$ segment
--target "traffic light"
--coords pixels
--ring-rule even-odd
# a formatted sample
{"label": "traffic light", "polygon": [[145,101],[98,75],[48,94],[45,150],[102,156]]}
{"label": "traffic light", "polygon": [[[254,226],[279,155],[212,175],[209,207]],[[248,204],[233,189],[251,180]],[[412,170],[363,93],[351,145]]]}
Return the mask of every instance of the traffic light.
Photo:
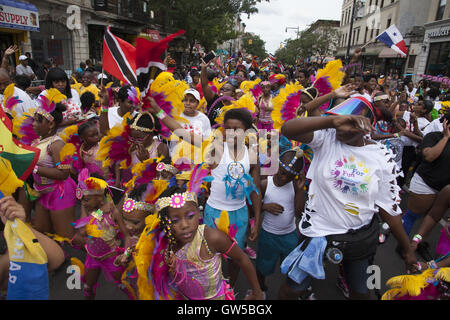
{"label": "traffic light", "polygon": [[252,45],[252,39],[249,39],[248,42],[249,45]]}

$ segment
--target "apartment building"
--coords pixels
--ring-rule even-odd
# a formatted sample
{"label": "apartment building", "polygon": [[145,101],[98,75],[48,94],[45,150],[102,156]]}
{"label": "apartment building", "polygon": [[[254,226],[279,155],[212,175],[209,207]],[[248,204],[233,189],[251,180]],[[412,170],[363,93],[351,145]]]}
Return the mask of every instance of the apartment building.
{"label": "apartment building", "polygon": [[[340,28],[341,34],[337,57],[345,58],[350,38],[350,57],[357,48],[365,46],[362,61],[362,65],[363,71],[380,74],[402,74],[407,70],[414,70],[416,67],[416,58],[418,50],[421,50],[423,39],[423,26],[428,21],[431,4],[432,1],[414,0],[343,0]],[[396,25],[403,36],[411,54],[404,58],[381,42],[374,40],[378,35],[394,23]],[[352,17],[352,11],[355,2],[355,11],[352,31],[350,31],[350,25]]]}

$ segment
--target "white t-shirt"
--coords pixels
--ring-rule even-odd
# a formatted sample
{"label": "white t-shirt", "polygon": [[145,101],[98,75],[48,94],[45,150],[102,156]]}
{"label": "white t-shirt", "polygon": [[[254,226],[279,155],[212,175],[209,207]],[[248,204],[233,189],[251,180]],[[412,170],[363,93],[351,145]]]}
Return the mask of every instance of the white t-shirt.
{"label": "white t-shirt", "polygon": [[[187,120],[189,122],[180,122],[179,124],[187,131],[203,137],[203,139],[207,139],[211,132],[211,125],[209,120],[207,116],[201,112],[197,112],[197,115],[193,116],[193,117],[185,115],[183,112],[180,117]],[[170,153],[172,156],[178,142],[176,141],[170,141]]]}
{"label": "white t-shirt", "polygon": [[436,119],[431,122],[424,128],[423,133],[424,136],[429,133],[432,132],[437,132],[435,131],[442,132],[443,130],[443,124],[441,123],[439,118],[437,119]]}
{"label": "white t-shirt", "polygon": [[363,94],[357,93],[350,96],[351,97],[362,97],[366,99],[370,102],[373,102],[373,100],[371,96],[372,95],[367,94],[369,93],[364,92]]}
{"label": "white t-shirt", "polygon": [[[72,97],[68,99],[65,101],[66,111],[63,112],[63,120],[67,120],[69,116],[69,115],[73,117],[77,117],[81,116],[82,113],[81,108],[81,103],[79,95],[77,91],[73,89],[71,89],[71,91]],[[45,90],[40,93],[38,97],[46,94],[48,90]]]}
{"label": "white t-shirt", "polygon": [[[23,113],[28,112],[30,108],[31,109],[36,107],[35,103],[31,97],[24,91],[18,87],[14,87],[14,96],[17,96],[20,101],[21,99],[21,102],[14,106],[16,107],[12,110],[16,112],[16,117],[20,117]],[[2,102],[4,99],[4,97],[2,97]]]}
{"label": "white t-shirt", "polygon": [[309,237],[317,237],[335,234],[343,234],[352,229],[358,229],[370,223],[379,206],[392,216],[401,215],[399,191],[395,177],[400,172],[393,159],[393,155],[382,143],[369,144],[362,147],[355,147],[342,143],[336,139],[336,129],[314,131],[314,139],[308,144],[313,150],[314,156],[306,177],[312,180],[310,185],[309,196],[299,227],[301,233]]}
{"label": "white t-shirt", "polygon": [[[122,117],[118,114],[119,106],[115,106],[117,107],[112,107],[108,109],[108,117],[109,129],[110,129],[117,125],[121,125],[122,121],[123,121],[123,117]],[[138,113],[135,111],[133,111],[132,116],[133,117]]]}
{"label": "white t-shirt", "polygon": [[[414,130],[413,125],[414,124],[410,123],[410,117],[411,113],[408,111],[404,111],[403,117],[401,117],[405,120],[406,124],[406,128],[408,128],[412,133]],[[423,135],[425,127],[430,123],[427,119],[423,117],[416,118],[419,128]],[[416,147],[420,144],[416,142],[414,142],[413,146]]]}
{"label": "white t-shirt", "polygon": [[20,64],[16,66],[16,75],[24,75],[30,77],[33,75],[34,75],[34,73],[31,67],[28,64],[26,67],[21,64]]}

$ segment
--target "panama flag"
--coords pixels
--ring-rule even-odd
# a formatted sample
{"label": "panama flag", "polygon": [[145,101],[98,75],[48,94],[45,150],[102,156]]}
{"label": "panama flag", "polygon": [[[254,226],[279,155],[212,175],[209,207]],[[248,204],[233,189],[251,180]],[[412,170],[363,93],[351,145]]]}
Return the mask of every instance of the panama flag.
{"label": "panama flag", "polygon": [[403,38],[397,27],[394,25],[392,25],[382,33],[378,35],[376,39],[384,43],[392,49],[397,52],[403,57],[406,57],[408,53],[408,50],[405,43]]}

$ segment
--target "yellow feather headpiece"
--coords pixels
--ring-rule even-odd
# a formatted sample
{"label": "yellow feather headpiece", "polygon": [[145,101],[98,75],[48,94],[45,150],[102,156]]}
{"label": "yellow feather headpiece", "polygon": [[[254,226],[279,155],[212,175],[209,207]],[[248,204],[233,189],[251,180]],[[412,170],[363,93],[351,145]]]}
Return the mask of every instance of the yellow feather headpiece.
{"label": "yellow feather headpiece", "polygon": [[0,156],[0,190],[4,196],[8,196],[14,193],[16,189],[23,186],[23,181],[18,178],[12,168],[10,161]]}
{"label": "yellow feather headpiece", "polygon": [[318,70],[317,74],[316,75],[316,79],[323,78],[321,77],[326,77],[332,88],[332,90],[335,90],[340,87],[345,76],[345,72],[343,70],[342,72],[343,65],[341,60],[335,60],[328,62],[325,68]]}
{"label": "yellow feather headpiece", "polygon": [[227,111],[234,109],[241,109],[239,108],[247,109],[252,115],[253,117],[256,112],[256,106],[254,102],[253,96],[249,93],[247,93],[242,96],[239,100],[233,101],[232,100],[231,104],[223,107],[222,108],[219,115],[215,120],[215,121],[223,126],[224,124],[224,117]]}
{"label": "yellow feather headpiece", "polygon": [[281,130],[281,128],[285,121],[282,117],[285,111],[284,107],[285,103],[289,96],[296,94],[305,89],[301,84],[297,83],[290,83],[280,90],[279,94],[272,100],[273,105],[273,109],[271,113],[271,117],[274,122],[272,127],[277,130]]}

